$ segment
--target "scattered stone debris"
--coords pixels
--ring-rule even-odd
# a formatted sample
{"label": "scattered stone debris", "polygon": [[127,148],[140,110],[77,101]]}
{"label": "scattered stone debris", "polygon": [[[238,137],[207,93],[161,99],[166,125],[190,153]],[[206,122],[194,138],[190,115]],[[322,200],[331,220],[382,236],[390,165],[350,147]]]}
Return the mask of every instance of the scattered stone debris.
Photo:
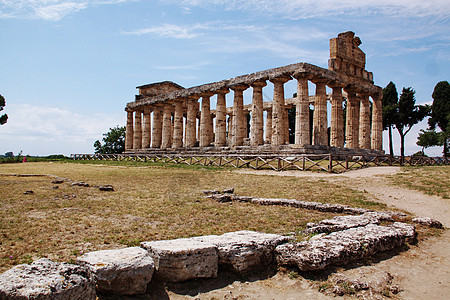
{"label": "scattered stone debris", "polygon": [[443,224],[439,221],[431,218],[429,217],[418,217],[412,219],[412,222],[424,225],[430,227],[438,228],[441,229],[443,228]]}
{"label": "scattered stone debris", "polygon": [[145,293],[148,284],[152,278],[154,270],[154,264],[153,260],[149,255],[147,251],[139,247],[131,247],[123,249],[98,251],[87,253],[82,256],[77,258],[77,263],[86,266],[95,275],[97,291],[101,293],[108,293],[122,295],[132,295]]}
{"label": "scattered stone debris", "polygon": [[399,293],[401,290],[398,285],[393,283],[394,277],[388,272],[382,272],[378,274],[372,274],[370,279],[363,273],[359,274],[357,279],[351,279],[340,273],[335,273],[325,282],[320,283],[318,287],[320,291],[327,295],[341,296],[350,295],[355,295],[359,298],[366,299],[385,299],[385,297],[390,297]]}
{"label": "scattered stone debris", "polygon": [[54,262],[48,259],[44,258],[36,261],[30,264],[24,264],[16,266],[0,275],[0,299],[96,299],[95,286],[94,278],[86,267],[71,264]]}
{"label": "scattered stone debris", "polygon": [[59,186],[54,186],[50,189],[59,189]]}
{"label": "scattered stone debris", "polygon": [[32,190],[28,190],[22,193],[25,195],[34,194],[34,191]]}
{"label": "scattered stone debris", "polygon": [[51,183],[54,184],[60,184],[64,183],[64,180],[62,179],[54,179],[56,180],[52,180]]}
{"label": "scattered stone debris", "polygon": [[226,188],[228,189],[223,189],[222,193],[225,194],[233,194],[234,192],[234,188]]}
{"label": "scattered stone debris", "polygon": [[80,182],[74,182],[70,185],[75,186],[89,187],[89,184],[82,181],[78,181]]}

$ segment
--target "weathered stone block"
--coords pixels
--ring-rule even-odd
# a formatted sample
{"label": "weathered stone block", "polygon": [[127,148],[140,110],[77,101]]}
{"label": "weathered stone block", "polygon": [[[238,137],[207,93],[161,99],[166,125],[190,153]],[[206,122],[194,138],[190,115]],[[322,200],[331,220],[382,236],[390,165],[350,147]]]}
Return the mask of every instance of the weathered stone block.
{"label": "weathered stone block", "polygon": [[323,269],[330,265],[336,265],[345,264],[351,261],[370,256],[378,252],[389,250],[402,245],[405,241],[414,231],[414,227],[406,224],[400,226],[399,224],[388,227],[370,224],[363,227],[359,227],[331,233],[320,238],[294,244],[287,244],[276,247],[277,259],[278,263],[282,265],[297,265],[299,269],[303,271]]}
{"label": "weathered stone block", "polygon": [[217,247],[213,244],[201,242],[191,238],[184,239],[169,240],[145,242],[141,243],[141,247],[147,250],[154,261],[156,271],[155,276],[162,281],[175,282],[180,282],[196,278],[204,278],[217,277],[218,265],[218,260]]}
{"label": "weathered stone block", "polygon": [[239,272],[245,272],[259,268],[266,267],[274,262],[274,251],[275,247],[290,240],[290,237],[273,234],[262,233],[251,231],[240,231],[227,233],[219,236],[215,235],[196,237],[192,239],[216,245],[218,249],[219,264],[226,265]]}
{"label": "weathered stone block", "polygon": [[36,261],[30,264],[24,264],[16,266],[0,275],[0,299],[78,299],[82,300],[89,299],[96,299],[95,286],[94,278],[86,267],[64,263],[54,262],[48,259],[44,258]]}
{"label": "weathered stone block", "polygon": [[153,260],[149,255],[147,251],[138,247],[130,247],[130,248],[111,250],[105,250],[86,253],[82,256],[77,258],[77,263],[88,267],[95,276],[98,291],[104,293],[109,293],[125,295],[132,295],[145,293],[148,284],[151,280],[154,270],[154,264]]}
{"label": "weathered stone block", "polygon": [[367,212],[361,215],[357,215],[337,216],[331,219],[327,219],[323,220],[318,223],[308,223],[305,232],[310,233],[329,233],[337,231],[340,231],[356,227],[360,227],[365,226],[369,224],[378,224],[382,221],[393,221],[392,217],[388,214],[381,212]]}
{"label": "weathered stone block", "polygon": [[412,218],[412,222],[418,223],[429,227],[442,228],[443,228],[443,226],[441,222],[437,220],[427,217],[418,217],[413,219]]}

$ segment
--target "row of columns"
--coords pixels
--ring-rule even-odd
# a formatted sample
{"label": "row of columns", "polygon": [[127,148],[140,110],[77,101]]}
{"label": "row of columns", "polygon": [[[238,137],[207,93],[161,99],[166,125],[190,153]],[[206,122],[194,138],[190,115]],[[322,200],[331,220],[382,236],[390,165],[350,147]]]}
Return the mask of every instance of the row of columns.
{"label": "row of columns", "polygon": [[[247,135],[247,120],[244,110],[243,91],[252,86],[251,123],[250,142],[252,146],[264,145],[264,141],[275,146],[289,144],[289,125],[287,111],[285,106],[284,83],[292,79],[289,75],[269,80],[274,86],[272,108],[267,110],[266,127],[264,131],[262,89],[267,85],[267,81],[256,81],[249,85],[240,84],[229,87],[234,93],[232,112],[229,117],[228,136],[226,122],[227,113],[226,106],[226,96],[229,88],[162,103],[136,110],[127,110],[126,149],[172,148],[193,147],[198,142],[200,147],[210,146],[213,142],[215,147],[232,146],[242,146]],[[382,150],[382,128],[381,95],[373,96],[372,125],[370,120],[369,94],[353,89],[345,89],[348,98],[344,140],[343,101],[343,85],[330,83],[323,79],[310,78],[305,74],[297,75],[297,96],[295,100],[295,145],[310,145],[309,94],[308,83],[310,79],[316,86],[312,132],[312,145],[328,145],[328,125],[326,85],[332,87],[330,146],[356,148]],[[213,119],[210,108],[211,97],[216,94],[217,98],[215,122],[215,130],[213,130]],[[201,96],[199,132],[197,139],[197,118],[199,110],[198,100]],[[153,125],[150,114],[153,113]]]}

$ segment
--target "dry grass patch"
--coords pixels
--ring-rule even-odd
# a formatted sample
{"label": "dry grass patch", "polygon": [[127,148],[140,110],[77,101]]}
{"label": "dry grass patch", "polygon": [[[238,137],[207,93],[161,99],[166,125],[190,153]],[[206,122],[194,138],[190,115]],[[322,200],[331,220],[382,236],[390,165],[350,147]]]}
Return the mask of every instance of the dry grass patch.
{"label": "dry grass patch", "polygon": [[[0,235],[1,239],[0,262],[0,272],[20,263],[27,263],[41,257],[70,262],[83,252],[137,245],[142,241],[178,238],[221,233],[245,229],[271,233],[286,234],[302,230],[308,222],[316,222],[325,218],[332,218],[332,214],[285,207],[259,206],[246,203],[218,203],[201,196],[201,190],[234,187],[237,194],[261,197],[288,198],[309,201],[336,202],[356,206],[373,208],[374,204],[365,200],[365,194],[331,183],[312,181],[301,178],[286,178],[275,176],[260,176],[236,174],[227,170],[181,167],[150,166],[146,164],[135,166],[108,164],[104,165],[69,163],[52,163],[40,162],[34,163],[0,165]],[[51,182],[54,178],[46,176],[40,177],[23,177],[4,175],[13,173],[22,174],[51,174],[75,181],[83,181],[93,185],[112,184],[115,192],[103,192],[96,188],[72,186],[69,181],[58,185]],[[31,189],[33,194],[22,194]]]}
{"label": "dry grass patch", "polygon": [[402,167],[402,172],[391,177],[395,184],[412,189],[421,191],[427,194],[439,196],[445,199],[450,199],[450,166],[431,166],[411,167]]}

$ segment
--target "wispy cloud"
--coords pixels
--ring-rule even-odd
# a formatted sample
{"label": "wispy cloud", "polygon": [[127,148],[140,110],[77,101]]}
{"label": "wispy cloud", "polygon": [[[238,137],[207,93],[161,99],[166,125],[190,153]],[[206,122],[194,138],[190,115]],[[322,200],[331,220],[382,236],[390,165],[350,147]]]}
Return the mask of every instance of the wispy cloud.
{"label": "wispy cloud", "polygon": [[67,16],[78,12],[91,6],[113,4],[117,4],[137,0],[56,0],[0,0],[0,18],[13,18],[36,19],[40,19],[48,21],[58,21]]}
{"label": "wispy cloud", "polygon": [[184,7],[194,7],[196,6],[208,8],[219,6],[227,10],[242,10],[256,12],[262,12],[270,14],[282,15],[283,17],[295,19],[320,17],[324,17],[333,15],[356,14],[380,14],[394,16],[414,16],[418,17],[437,16],[444,18],[448,18],[450,11],[450,7],[447,0],[430,0],[426,1],[420,0],[318,0],[171,0],[171,2],[179,4]]}
{"label": "wispy cloud", "polygon": [[187,39],[191,39],[203,34],[199,31],[202,30],[207,29],[208,25],[202,24],[188,25],[184,26],[172,24],[165,24],[158,26],[148,27],[130,31],[122,31],[122,34],[129,35],[151,35],[160,37],[164,38]]}

